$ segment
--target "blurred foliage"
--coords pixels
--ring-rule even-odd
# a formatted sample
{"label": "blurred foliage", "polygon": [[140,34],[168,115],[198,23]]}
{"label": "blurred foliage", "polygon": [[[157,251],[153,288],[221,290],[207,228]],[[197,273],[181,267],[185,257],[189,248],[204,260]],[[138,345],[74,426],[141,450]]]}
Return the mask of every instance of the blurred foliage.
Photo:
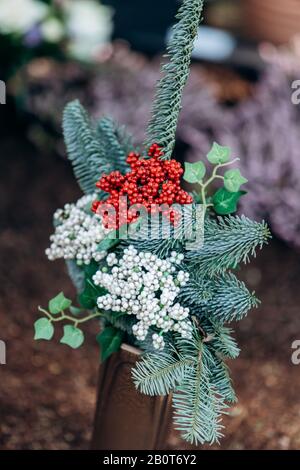
{"label": "blurred foliage", "polygon": [[71,58],[85,62],[93,62],[101,60],[101,55],[105,54],[110,41],[112,30],[112,10],[102,5],[96,0],[10,0],[10,2],[0,2],[0,48],[1,64],[0,69],[1,79],[7,80],[12,76],[25,64],[38,57],[49,57],[59,60],[67,60]]}

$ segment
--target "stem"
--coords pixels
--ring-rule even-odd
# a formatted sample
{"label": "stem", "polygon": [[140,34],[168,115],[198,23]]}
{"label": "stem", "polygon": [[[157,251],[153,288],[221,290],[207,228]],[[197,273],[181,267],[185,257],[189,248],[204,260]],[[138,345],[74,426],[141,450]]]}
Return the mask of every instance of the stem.
{"label": "stem", "polygon": [[94,313],[80,319],[81,318],[74,317],[70,315],[66,315],[63,311],[60,317],[54,317],[48,312],[44,309],[40,307],[39,306],[39,311],[43,312],[50,320],[52,322],[58,322],[66,320],[72,321],[76,327],[79,324],[84,323],[88,321],[98,317],[105,316],[103,313],[99,312]]}
{"label": "stem", "polygon": [[202,203],[205,207],[205,212],[207,208],[206,196],[205,187],[205,185],[201,184],[201,195]]}
{"label": "stem", "polygon": [[39,305],[38,309],[39,311],[45,314],[48,318],[52,320],[53,317],[52,316],[50,313],[41,307]]}
{"label": "stem", "polygon": [[203,184],[204,183],[199,183],[201,187],[201,195],[202,203],[204,206],[206,211],[208,207],[212,206],[212,204],[207,204],[206,199],[206,188],[216,179],[222,179],[224,182],[224,178],[222,175],[218,175],[217,173],[219,169],[233,164],[238,161],[239,161],[239,158],[235,158],[234,160],[222,164],[218,164],[214,169],[211,177]]}
{"label": "stem", "polygon": [[71,317],[73,316],[63,314],[62,316],[56,319],[55,317],[54,321],[59,321],[68,320],[73,322],[77,324],[81,324],[98,317],[103,316],[103,314],[99,312],[97,312],[97,313],[89,315],[81,319],[75,318],[77,317]]}
{"label": "stem", "polygon": [[217,174],[217,173],[219,169],[233,164],[238,161],[239,161],[239,158],[237,158],[229,162],[221,164],[218,164],[214,169],[212,175],[206,182],[203,186],[205,188],[210,184],[217,178],[224,179],[224,177],[222,176]]}

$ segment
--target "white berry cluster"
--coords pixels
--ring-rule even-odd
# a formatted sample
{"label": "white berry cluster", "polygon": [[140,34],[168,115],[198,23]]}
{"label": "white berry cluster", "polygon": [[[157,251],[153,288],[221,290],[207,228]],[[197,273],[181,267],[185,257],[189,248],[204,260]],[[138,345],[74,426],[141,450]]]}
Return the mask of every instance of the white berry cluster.
{"label": "white berry cluster", "polygon": [[109,293],[98,298],[97,303],[100,309],[122,312],[136,317],[138,321],[132,328],[134,334],[138,340],[144,341],[148,333],[150,327],[156,327],[159,331],[151,336],[155,348],[161,350],[166,346],[162,334],[171,331],[175,331],[187,338],[191,337],[192,325],[189,316],[189,309],[183,307],[178,303],[173,303],[180,290],[186,283],[189,277],[188,273],[179,270],[176,266],[182,262],[184,256],[173,251],[168,259],[161,259],[155,255],[147,252],[139,252],[132,246],[128,246],[119,260],[114,253],[109,254],[106,259],[107,264],[110,269],[104,268],[96,273],[93,278],[94,283],[105,288]]}
{"label": "white berry cluster", "polygon": [[69,260],[76,260],[78,264],[89,264],[92,259],[98,262],[108,254],[104,251],[97,251],[98,244],[104,239],[108,231],[107,229],[104,229],[99,216],[91,212],[91,205],[95,198],[95,194],[81,197],[75,204],[66,204],[63,209],[59,209],[54,213],[55,233],[50,237],[51,245],[46,251],[46,254],[50,260],[62,258]]}

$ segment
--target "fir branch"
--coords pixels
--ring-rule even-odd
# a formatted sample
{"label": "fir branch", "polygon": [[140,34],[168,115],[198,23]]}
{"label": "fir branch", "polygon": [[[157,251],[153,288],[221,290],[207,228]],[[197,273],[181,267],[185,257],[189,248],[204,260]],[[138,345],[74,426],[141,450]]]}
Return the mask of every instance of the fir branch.
{"label": "fir branch", "polygon": [[119,126],[110,118],[105,117],[98,121],[96,130],[104,152],[106,161],[111,166],[110,171],[114,170],[118,170],[122,173],[126,173],[129,169],[126,159],[129,153],[134,150],[134,148],[131,135],[127,133],[125,126]]}
{"label": "fir branch", "polygon": [[162,213],[154,216],[149,217],[149,214],[140,218],[135,233],[130,235],[129,243],[138,247],[139,250],[143,251],[147,251],[155,254],[161,258],[167,257],[172,251],[183,252],[186,244],[194,235],[197,228],[195,221],[195,211],[197,210],[196,205],[192,204],[175,208],[180,218],[180,223],[174,226]]}
{"label": "fir branch", "polygon": [[177,354],[172,350],[164,350],[163,352],[148,354],[138,361],[132,372],[132,376],[136,387],[144,394],[153,396],[158,395],[166,395],[173,391],[177,385],[183,381],[189,367],[193,364],[194,360]]}
{"label": "fir branch", "polygon": [[[200,309],[212,300],[214,293],[214,285],[210,278],[205,278],[200,275],[194,272],[191,272],[189,281],[180,292],[177,297],[178,301],[188,307],[192,308],[195,314],[198,315]],[[186,264],[187,271],[189,271],[189,266],[190,265]]]}
{"label": "fir branch", "polygon": [[132,373],[135,385],[143,393],[150,395],[164,395],[173,391],[173,404],[175,411],[174,418],[177,429],[181,431],[183,438],[194,444],[208,442],[216,442],[221,436],[220,415],[225,412],[227,407],[225,400],[233,402],[235,398],[227,368],[221,359],[216,355],[212,344],[207,344],[203,342],[195,329],[193,339],[186,340],[177,335],[175,341],[176,349],[170,347],[162,352],[146,355],[137,364]]}
{"label": "fir branch", "polygon": [[259,302],[254,293],[250,293],[243,282],[239,281],[234,274],[230,273],[229,274],[223,275],[213,281],[213,286],[214,294],[210,301],[203,306],[202,312],[209,317],[217,320],[223,323],[242,320],[252,308],[258,308]]}
{"label": "fir branch", "polygon": [[210,383],[220,395],[224,398],[224,400],[230,403],[236,403],[237,399],[235,392],[232,385],[232,381],[229,373],[229,369],[222,359],[216,356],[213,351],[210,350],[210,346],[208,346],[209,353],[208,354],[209,365],[208,365],[210,372]]}
{"label": "fir branch", "polygon": [[217,322],[203,318],[201,321],[205,330],[211,337],[210,347],[212,347],[217,354],[224,358],[236,359],[240,354],[240,350],[235,340],[232,336],[233,330],[229,328],[224,326]]}
{"label": "fir branch", "polygon": [[178,388],[173,394],[174,418],[176,429],[180,431],[184,439],[193,444],[202,444],[206,442],[212,443],[217,442],[222,435],[221,431],[223,426],[220,423],[220,415],[226,411],[225,397],[220,394],[225,392],[228,397],[228,379],[222,381],[220,377],[211,373],[211,354],[206,344],[194,337],[193,341],[183,341],[181,346],[183,350],[186,348],[190,350],[193,345],[194,366],[187,370],[183,380]]}
{"label": "fir branch", "polygon": [[132,140],[129,134],[126,133],[123,127],[118,127],[112,119],[104,118],[98,121],[97,128],[95,128],[86,111],[81,105],[77,99],[67,105],[64,111],[63,120],[63,126],[65,142],[67,147],[68,156],[72,163],[75,175],[81,188],[85,193],[90,194],[95,193],[95,185],[101,175],[116,170],[124,171],[129,168],[126,164],[126,156],[133,149]]}
{"label": "fir branch", "polygon": [[[80,104],[77,99],[67,105],[63,114],[63,128],[65,141],[67,148],[68,156],[72,163],[75,175],[81,188],[85,193],[90,194],[95,193],[95,184],[100,173],[100,165],[103,160],[103,151],[92,126],[86,111]],[[96,161],[98,166],[98,170],[95,174]]]}
{"label": "fir branch", "polygon": [[256,256],[256,248],[262,248],[263,244],[267,243],[271,235],[268,227],[265,222],[259,223],[251,220],[243,216],[229,216],[224,218],[220,218],[216,221],[211,219],[207,219],[205,225],[205,232],[204,243],[201,249],[188,252],[186,257],[193,270],[197,270],[199,274],[212,276],[223,272],[227,269],[235,269],[240,262],[247,263],[250,256]]}
{"label": "fir branch", "polygon": [[212,278],[204,278],[194,273],[185,287],[181,291],[178,296],[178,301],[191,308],[196,316],[206,316],[210,319],[215,320],[223,324],[227,322],[238,321],[245,317],[252,308],[258,307],[259,302],[254,293],[249,292],[244,282],[238,280],[236,276],[232,273],[217,275]]}
{"label": "fir branch", "polygon": [[171,252],[175,250],[175,251],[180,252],[183,250],[181,241],[173,238],[168,239],[151,239],[149,240],[145,239],[141,241],[129,239],[127,244],[133,245],[141,251],[146,252],[150,252],[156,255],[160,258],[165,258],[169,256]]}
{"label": "fir branch", "polygon": [[149,146],[154,142],[159,143],[163,148],[164,154],[164,158],[171,158],[175,142],[175,137],[178,119],[181,108],[182,93],[190,72],[190,64],[194,41],[197,33],[203,7],[204,0],[184,0],[180,8],[177,17],[179,21],[173,28],[171,39],[167,49],[167,56],[168,62],[162,66],[162,77],[158,83],[157,90],[152,112],[152,116],[148,128],[146,145]]}

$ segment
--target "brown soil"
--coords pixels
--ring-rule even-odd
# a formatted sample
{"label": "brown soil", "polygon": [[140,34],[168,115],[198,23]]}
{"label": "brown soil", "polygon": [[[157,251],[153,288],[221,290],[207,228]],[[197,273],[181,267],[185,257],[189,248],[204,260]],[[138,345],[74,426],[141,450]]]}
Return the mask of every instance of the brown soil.
{"label": "brown soil", "polygon": [[[0,197],[1,204],[0,261],[0,337],[7,344],[7,365],[0,365],[0,449],[83,449],[89,447],[95,401],[98,361],[98,350],[95,339],[96,324],[88,325],[86,346],[74,352],[56,341],[34,343],[32,325],[37,316],[37,304],[46,305],[49,298],[63,289],[67,295],[75,295],[62,262],[49,263],[44,254],[51,231],[52,214],[57,207],[75,199],[80,194],[66,161],[37,154],[25,143],[16,139],[7,140],[1,146]],[[262,306],[237,326],[237,335],[242,351],[240,358],[230,365],[239,398],[239,402],[225,419],[225,437],[221,442],[220,449],[300,449],[300,369],[291,363],[291,342],[300,338],[300,318],[298,308],[300,301],[300,270],[299,255],[278,241],[272,241],[252,265],[243,269],[243,275],[262,299]],[[171,436],[167,447],[181,449],[186,447],[175,434]]]}

